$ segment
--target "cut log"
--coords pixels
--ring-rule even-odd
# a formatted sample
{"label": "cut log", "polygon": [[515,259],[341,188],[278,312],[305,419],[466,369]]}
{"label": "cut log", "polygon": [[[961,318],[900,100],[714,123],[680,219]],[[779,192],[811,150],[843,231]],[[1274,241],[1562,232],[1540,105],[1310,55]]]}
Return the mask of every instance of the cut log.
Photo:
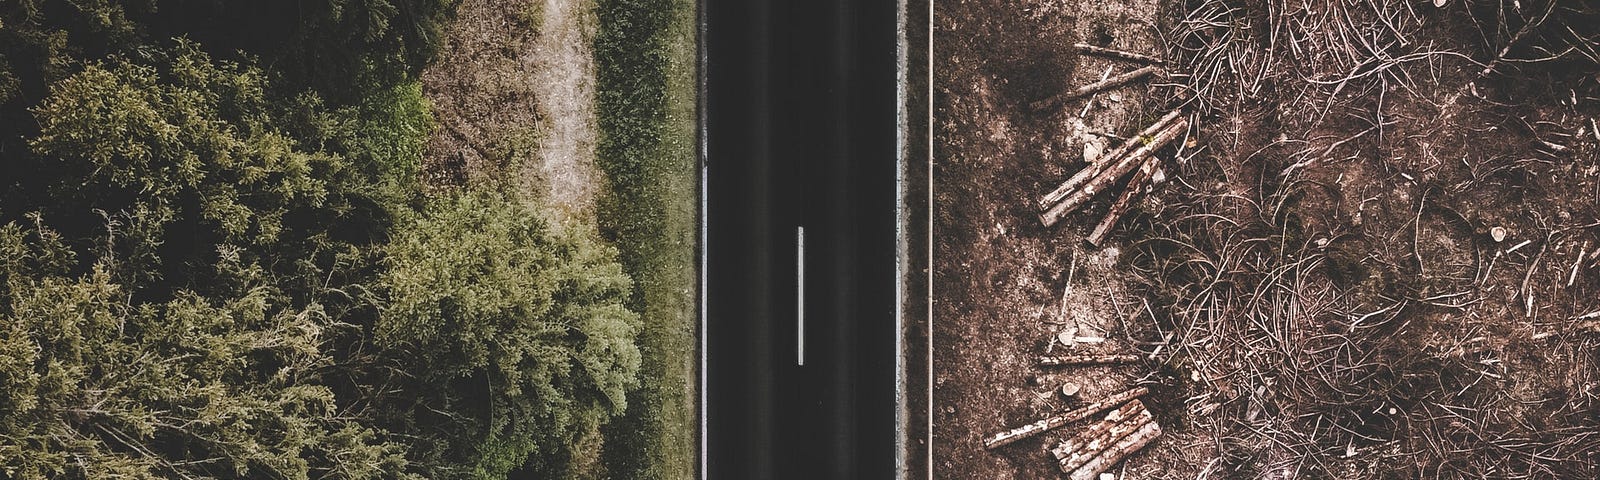
{"label": "cut log", "polygon": [[1042,419],[1032,423],[997,434],[984,440],[984,449],[994,449],[1085,418],[1124,404],[1132,400],[1148,394],[1149,390],[1143,387],[1137,387],[1132,389],[1119,393],[1080,408]]}
{"label": "cut log", "polygon": [[1153,155],[1146,159],[1136,172],[1119,197],[1112,205],[1105,216],[1086,239],[1089,244],[1096,247],[1100,246],[1104,239],[1127,211],[1151,179],[1158,163],[1158,157]]}
{"label": "cut log", "polygon": [[1072,99],[1089,95],[1120,86],[1145,76],[1158,72],[1161,68],[1154,66],[1147,66],[1132,71],[1111,77],[1104,80],[1085,85],[1073,90],[1059,94],[1046,99],[1034,102],[1029,106],[1035,111],[1041,111],[1059,106],[1060,104]]}
{"label": "cut log", "polygon": [[1076,43],[1073,47],[1081,52],[1094,55],[1104,56],[1139,62],[1161,65],[1164,61],[1154,56],[1103,47],[1096,46],[1084,43]]}
{"label": "cut log", "polygon": [[1107,355],[1070,355],[1040,356],[1038,362],[1039,366],[1069,366],[1133,363],[1139,360],[1138,355],[1118,354],[1109,354]]}
{"label": "cut log", "polygon": [[1041,214],[1041,221],[1046,227],[1051,226],[1064,216],[1083,204],[1108,187],[1118,179],[1131,171],[1144,159],[1182,135],[1189,127],[1186,119],[1178,119],[1146,143],[1102,171],[1092,179],[1083,184],[1081,188],[1067,196],[1060,202]]}
{"label": "cut log", "polygon": [[1069,476],[1070,480],[1094,480],[1099,474],[1104,472],[1127,457],[1143,448],[1162,434],[1162,430],[1158,424],[1153,421],[1145,424],[1136,431],[1124,437],[1072,472]]}
{"label": "cut log", "polygon": [[1091,439],[1096,437],[1115,425],[1135,416],[1144,408],[1142,401],[1135,399],[1106,414],[1103,421],[1099,422],[1063,441],[1055,448],[1049,452],[1059,461],[1063,461],[1070,455],[1077,451]]}
{"label": "cut log", "polygon": [[[1121,440],[1138,431],[1154,421],[1154,416],[1136,400],[1132,404],[1139,403],[1134,411],[1117,418],[1108,417],[1106,421],[1099,423],[1058,447],[1060,467],[1063,473],[1071,473],[1085,465]],[[1112,413],[1118,413],[1124,411],[1120,409]]]}
{"label": "cut log", "polygon": [[1075,174],[1052,191],[1041,198],[1038,207],[1041,211],[1046,211],[1086,183],[1094,178],[1106,167],[1115,163],[1128,153],[1133,151],[1143,144],[1142,139],[1153,137],[1166,129],[1169,124],[1180,116],[1181,110],[1175,110],[1165,115],[1111,151],[1103,153],[1097,161]]}

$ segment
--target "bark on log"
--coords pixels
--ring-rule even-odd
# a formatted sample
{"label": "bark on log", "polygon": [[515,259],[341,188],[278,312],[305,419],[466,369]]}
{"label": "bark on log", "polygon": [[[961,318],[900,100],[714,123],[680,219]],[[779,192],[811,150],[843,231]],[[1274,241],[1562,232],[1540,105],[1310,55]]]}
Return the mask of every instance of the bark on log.
{"label": "bark on log", "polygon": [[1102,433],[1111,426],[1124,421],[1138,414],[1143,407],[1142,401],[1135,399],[1108,413],[1103,420],[1059,443],[1057,447],[1051,450],[1052,455],[1056,457],[1058,461],[1063,461],[1078,448],[1087,443],[1088,439],[1092,438]]}
{"label": "bark on log", "polygon": [[1039,366],[1061,366],[1094,365],[1129,363],[1137,362],[1140,358],[1136,355],[1120,354],[1110,354],[1106,355],[1072,355],[1040,356],[1038,362]]}
{"label": "bark on log", "polygon": [[1108,187],[1118,179],[1133,170],[1138,163],[1177,138],[1189,127],[1186,119],[1178,119],[1148,142],[1104,170],[1041,215],[1041,221],[1046,227],[1051,226],[1064,216],[1094,197],[1098,193]]}
{"label": "bark on log", "polygon": [[[1136,400],[1130,404],[1138,404],[1133,412],[1125,414],[1117,418],[1108,417],[1106,421],[1097,424],[1072,439],[1062,443],[1058,450],[1059,465],[1063,473],[1070,473],[1082,467],[1124,438],[1142,429],[1146,425],[1154,422],[1153,415]],[[1124,411],[1120,409],[1115,413]]]}
{"label": "bark on log", "polygon": [[1089,95],[1120,86],[1145,76],[1158,72],[1161,68],[1154,66],[1147,66],[1100,81],[1085,85],[1071,91],[1061,93],[1046,99],[1034,102],[1029,106],[1035,111],[1040,111],[1056,107],[1068,100]]}
{"label": "bark on log", "polygon": [[1086,239],[1091,246],[1099,247],[1105,238],[1142,192],[1146,184],[1153,176],[1158,160],[1157,156],[1151,155],[1140,166],[1119,197],[1112,205],[1105,216]]}
{"label": "bark on log", "polygon": [[984,449],[994,449],[1091,416],[1119,406],[1132,400],[1148,394],[1149,390],[1143,387],[1136,387],[1080,408],[1042,419],[1032,423],[997,434],[984,440]]}
{"label": "bark on log", "polygon": [[1097,476],[1135,452],[1143,448],[1162,434],[1160,426],[1154,422],[1148,422],[1136,431],[1120,440],[1071,473],[1070,480],[1094,480]]}
{"label": "bark on log", "polygon": [[1077,43],[1073,46],[1081,52],[1096,55],[1105,56],[1140,62],[1155,64],[1159,65],[1164,63],[1164,61],[1154,56],[1097,46],[1084,43]]}
{"label": "bark on log", "polygon": [[1142,143],[1141,139],[1153,137],[1166,129],[1169,124],[1180,116],[1181,110],[1175,110],[1165,115],[1111,151],[1103,153],[1098,160],[1078,172],[1049,193],[1043,196],[1039,202],[1038,208],[1042,211],[1046,211],[1096,176],[1108,166],[1114,164],[1124,156],[1138,148]]}

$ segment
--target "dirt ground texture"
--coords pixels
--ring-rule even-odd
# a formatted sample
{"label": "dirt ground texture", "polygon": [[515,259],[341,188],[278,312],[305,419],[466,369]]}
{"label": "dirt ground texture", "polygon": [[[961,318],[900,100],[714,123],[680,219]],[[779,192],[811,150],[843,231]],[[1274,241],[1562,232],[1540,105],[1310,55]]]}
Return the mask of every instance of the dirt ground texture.
{"label": "dirt ground texture", "polygon": [[[581,0],[536,0],[510,1],[466,0],[458,7],[457,20],[451,25],[437,61],[422,73],[423,83],[439,126],[429,141],[425,174],[432,185],[446,185],[477,181],[471,175],[488,175],[517,179],[530,198],[555,207],[553,215],[593,219],[596,195],[604,188],[604,179],[594,165],[596,130],[594,99],[594,61],[591,47],[595,24],[591,3]],[[564,224],[568,218],[554,218],[555,223]]]}
{"label": "dirt ground texture", "polygon": [[[1054,478],[1061,474],[1047,451],[1066,431],[1053,432],[991,452],[981,449],[981,438],[1072,406],[1049,392],[1067,381],[1081,384],[1080,399],[1095,399],[1130,387],[1141,373],[1137,367],[1035,368],[1035,358],[1047,352],[1068,353],[1069,348],[1051,342],[1062,329],[1074,329],[1074,336],[1106,338],[1106,342],[1077,344],[1069,353],[1135,353],[1123,324],[1143,309],[1117,267],[1120,256],[1116,248],[1094,251],[1078,248],[1090,222],[1074,217],[1053,228],[1041,227],[1033,206],[1040,195],[1083,165],[1084,143],[1116,144],[1116,136],[1141,129],[1152,108],[1144,87],[1121,89],[1045,112],[1032,112],[1026,105],[1067,89],[1139,67],[1131,63],[1077,55],[1069,46],[1080,41],[1149,53],[1159,46],[1158,3],[1149,0],[1129,2],[934,2],[934,305],[933,469],[938,478]],[[1136,472],[1154,464],[1141,455],[1130,462]]]}
{"label": "dirt ground texture", "polygon": [[[1600,241],[1599,86],[1594,58],[1596,14],[1576,3],[1517,2],[1306,2],[1286,0],[1155,2],[1097,6],[1069,3],[935,2],[934,24],[934,475],[939,478],[1052,478],[1060,476],[1047,451],[1075,425],[991,452],[981,449],[981,438],[1065,408],[1045,391],[1067,381],[1086,384],[1081,398],[1094,399],[1138,383],[1154,390],[1148,402],[1168,434],[1114,470],[1126,478],[1594,478],[1600,441],[1600,299]],[[1184,147],[1161,154],[1168,178],[1114,231],[1109,247],[1094,250],[1081,241],[1110,201],[1103,197],[1051,229],[1038,225],[1033,201],[1082,165],[1081,153],[1098,131],[1125,135],[1172,108],[1183,108],[1194,126]],[[1060,111],[1029,113],[1026,103],[1136,65],[1075,54],[1068,46],[1079,41],[1165,55],[1172,76],[1067,103]],[[1107,342],[1074,347],[1086,353],[1139,353],[1151,361],[1116,368],[1040,370],[1030,357],[1065,346],[1049,341],[1059,329],[1082,326]]]}

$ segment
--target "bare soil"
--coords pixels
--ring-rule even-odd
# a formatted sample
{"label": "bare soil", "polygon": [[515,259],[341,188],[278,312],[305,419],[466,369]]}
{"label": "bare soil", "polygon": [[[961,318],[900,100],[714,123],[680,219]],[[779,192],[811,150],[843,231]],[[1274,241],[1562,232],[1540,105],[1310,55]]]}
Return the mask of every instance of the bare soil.
{"label": "bare soil", "polygon": [[[1068,380],[1086,385],[1080,398],[1093,399],[1138,383],[1152,388],[1151,408],[1168,434],[1118,468],[1120,478],[1594,478],[1600,447],[1600,330],[1583,319],[1599,309],[1600,269],[1590,255],[1600,247],[1599,84],[1595,62],[1573,53],[1548,62],[1515,61],[1560,53],[1563,27],[1593,48],[1593,13],[1570,12],[1525,36],[1517,33],[1549,3],[1359,4],[1308,2],[1123,2],[1119,6],[968,1],[935,3],[934,28],[933,466],[938,478],[1053,478],[1061,475],[1046,451],[1075,426],[991,452],[981,449],[980,438],[1068,407],[1044,392]],[[1088,249],[1080,240],[1105,211],[1106,197],[1047,229],[1035,217],[1034,200],[1082,165],[1081,152],[1100,131],[1125,135],[1180,104],[1196,125],[1185,148],[1163,154],[1169,179],[1117,229],[1106,249]],[[1068,47],[1079,41],[1136,51],[1166,53],[1175,76],[1069,103],[1057,112],[1029,113],[1026,103],[1135,66],[1076,54]],[[1121,368],[1043,370],[1030,358],[1062,346],[1049,339],[1071,326],[1108,341],[1074,348],[1085,353],[1142,353],[1151,361]],[[1200,29],[1195,11],[1228,11]],[[1342,49],[1371,38],[1366,57]],[[1496,226],[1508,233],[1502,242],[1490,237]]]}
{"label": "bare soil", "polygon": [[[1083,148],[1089,142],[1114,145],[1155,118],[1145,83],[1069,103],[1057,110],[1033,113],[1026,105],[1071,88],[1140,67],[1132,63],[1079,55],[1069,47],[1078,41],[1142,52],[1158,52],[1158,1],[1128,2],[934,2],[934,98],[933,395],[933,470],[938,478],[1054,478],[1061,475],[1048,451],[1071,430],[1053,432],[990,452],[981,448],[982,437],[1133,386],[1144,372],[1137,366],[1040,369],[1033,364],[1037,355],[1068,352],[1068,347],[1053,341],[1063,329],[1074,330],[1073,336],[1105,338],[1103,343],[1077,343],[1071,353],[1136,353],[1127,324],[1146,315],[1120,266],[1121,250],[1079,248],[1097,216],[1075,215],[1052,228],[1041,227],[1035,207],[1036,199],[1084,165]],[[1134,479],[1160,476],[1147,452],[1128,461]],[[1050,392],[1067,381],[1082,385],[1078,400],[1069,402]],[[1103,211],[1104,201],[1086,210]]]}
{"label": "bare soil", "polygon": [[448,185],[508,177],[534,200],[553,207],[554,222],[565,224],[568,218],[586,218],[592,224],[596,194],[604,187],[604,178],[594,164],[596,131],[594,59],[591,50],[595,21],[592,6],[584,0],[523,0],[515,1],[465,0],[458,8],[456,21],[451,24],[437,61],[423,72],[423,85],[439,126],[429,141],[425,172],[431,185]]}

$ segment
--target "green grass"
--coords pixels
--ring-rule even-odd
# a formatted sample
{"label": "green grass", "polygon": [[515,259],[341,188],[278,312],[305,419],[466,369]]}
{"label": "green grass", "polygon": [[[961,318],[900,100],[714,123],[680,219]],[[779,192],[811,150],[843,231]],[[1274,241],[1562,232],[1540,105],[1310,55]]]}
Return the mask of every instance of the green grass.
{"label": "green grass", "polygon": [[637,284],[631,306],[642,315],[644,326],[639,341],[643,357],[640,387],[629,394],[627,415],[605,427],[604,465],[613,478],[680,479],[695,475],[696,422],[696,276],[697,184],[695,155],[696,85],[696,12],[693,0],[598,0],[596,8],[599,25],[594,47],[597,70],[597,104],[600,136],[596,161],[609,180],[609,191],[599,200],[599,223],[602,233],[620,249],[620,259]]}

